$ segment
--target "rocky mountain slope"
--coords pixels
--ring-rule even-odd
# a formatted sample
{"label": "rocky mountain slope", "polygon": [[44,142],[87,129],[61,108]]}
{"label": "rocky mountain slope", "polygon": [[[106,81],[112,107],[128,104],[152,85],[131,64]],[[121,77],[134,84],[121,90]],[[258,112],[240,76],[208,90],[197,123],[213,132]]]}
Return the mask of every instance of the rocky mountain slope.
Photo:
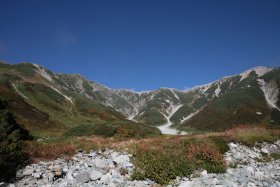
{"label": "rocky mountain slope", "polygon": [[[79,74],[62,74],[52,72],[45,68],[35,64],[23,63],[13,65],[2,63],[0,65],[0,74],[1,96],[13,98],[12,106],[24,122],[25,120],[27,124],[40,124],[45,127],[50,126],[57,126],[60,128],[67,126],[74,126],[78,123],[82,123],[87,124],[109,122],[141,123],[146,125],[159,127],[163,133],[170,134],[177,134],[178,130],[170,128],[171,126],[183,131],[196,130],[220,130],[228,128],[238,124],[265,124],[280,125],[280,96],[279,92],[280,82],[280,68],[257,67],[246,71],[240,74],[223,78],[205,85],[197,86],[187,91],[181,91],[176,89],[166,88],[161,88],[156,90],[144,92],[137,92],[121,89],[114,90],[92,81],[87,80]],[[32,115],[37,117],[31,118]]]}
{"label": "rocky mountain slope", "polygon": [[[122,134],[125,136],[144,136],[150,134],[156,134],[160,133],[157,129],[138,123],[129,120],[120,112],[108,105],[104,99],[104,95],[109,98],[111,97],[109,89],[101,85],[91,82],[76,74],[70,74],[72,75],[54,73],[38,65],[29,63],[22,63],[13,65],[5,63],[0,63],[0,97],[8,100],[9,107],[15,114],[19,122],[27,127],[32,133],[37,135],[44,134],[60,134],[73,129],[77,131],[82,131],[86,127],[94,134],[105,136],[109,136],[117,134]],[[125,99],[118,97],[115,102],[119,101],[120,103]],[[93,90],[102,90],[102,92],[96,92]],[[87,125],[94,127],[89,129]],[[126,106],[124,102],[124,107]]]}

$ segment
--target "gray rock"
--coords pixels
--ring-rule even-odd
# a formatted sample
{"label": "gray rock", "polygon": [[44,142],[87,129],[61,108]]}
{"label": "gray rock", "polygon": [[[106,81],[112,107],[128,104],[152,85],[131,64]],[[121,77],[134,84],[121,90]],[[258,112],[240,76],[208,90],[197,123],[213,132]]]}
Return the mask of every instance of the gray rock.
{"label": "gray rock", "polygon": [[247,187],[256,187],[256,185],[254,183],[250,182],[247,184]]}
{"label": "gray rock", "polygon": [[214,178],[212,182],[213,185],[215,185],[219,183],[219,180],[216,178]]}
{"label": "gray rock", "polygon": [[97,155],[96,152],[90,152],[88,156],[89,157],[93,158],[94,157]]}
{"label": "gray rock", "polygon": [[62,171],[65,173],[69,172],[68,171],[68,167],[66,166],[62,168],[64,169]]}
{"label": "gray rock", "polygon": [[250,173],[253,173],[254,172],[254,168],[251,166],[247,166],[246,170]]}
{"label": "gray rock", "polygon": [[42,173],[41,172],[37,172],[32,174],[33,177],[38,179],[42,178]]}
{"label": "gray rock", "polygon": [[207,172],[208,171],[204,170],[199,174],[203,177],[207,177]]}
{"label": "gray rock", "polygon": [[99,171],[92,171],[90,174],[90,179],[93,181],[100,179],[103,175],[103,173]]}
{"label": "gray rock", "polygon": [[60,165],[54,165],[52,168],[52,170],[54,173],[56,177],[60,177],[62,174],[62,169]]}
{"label": "gray rock", "polygon": [[274,187],[280,187],[280,182],[278,181],[277,180],[273,186]]}
{"label": "gray rock", "polygon": [[94,164],[96,168],[102,169],[107,168],[107,161],[103,159],[97,158],[94,160]]}
{"label": "gray rock", "polygon": [[269,154],[269,152],[266,148],[262,148],[261,151],[266,154]]}
{"label": "gray rock", "polygon": [[231,181],[226,180],[221,183],[221,184],[226,187],[237,187],[237,183],[236,185],[235,183]]}
{"label": "gray rock", "polygon": [[111,173],[108,173],[104,175],[100,178],[100,182],[102,182],[104,184],[108,184],[110,180],[112,177],[110,174]]}
{"label": "gray rock", "polygon": [[48,175],[48,180],[49,182],[53,182],[54,180],[54,175],[55,174],[51,173]]}
{"label": "gray rock", "polygon": [[130,160],[128,156],[126,155],[119,155],[121,156],[116,156],[113,160],[114,162],[121,166],[125,166],[128,162],[129,163]]}
{"label": "gray rock", "polygon": [[76,177],[76,182],[79,183],[85,183],[90,181],[90,174],[89,173],[84,171],[85,172],[79,173]]}
{"label": "gray rock", "polygon": [[25,176],[28,176],[32,174],[34,171],[34,169],[32,168],[26,168],[23,172],[24,177]]}
{"label": "gray rock", "polygon": [[93,161],[89,160],[86,161],[86,162],[89,167],[93,167],[94,165]]}
{"label": "gray rock", "polygon": [[118,186],[114,183],[112,182],[108,184],[107,187],[116,187]]}
{"label": "gray rock", "polygon": [[187,181],[182,183],[177,187],[192,187],[194,182],[192,181]]}
{"label": "gray rock", "polygon": [[[16,179],[19,180],[23,178],[24,177],[23,172],[24,171],[20,170],[16,172]],[[0,185],[0,187],[1,187],[1,186]]]}
{"label": "gray rock", "polygon": [[72,170],[68,170],[67,174],[66,172],[66,177],[64,177],[68,180],[74,180],[73,175],[73,171]]}

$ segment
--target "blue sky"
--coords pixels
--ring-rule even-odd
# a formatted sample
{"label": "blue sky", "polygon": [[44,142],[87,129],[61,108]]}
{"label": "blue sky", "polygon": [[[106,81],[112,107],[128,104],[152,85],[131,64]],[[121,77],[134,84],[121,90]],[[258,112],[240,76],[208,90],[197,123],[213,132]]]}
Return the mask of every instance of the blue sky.
{"label": "blue sky", "polygon": [[46,67],[55,72],[74,73],[79,73],[87,78],[114,88],[121,88],[134,89],[139,91],[155,89],[159,87],[171,87],[182,89],[210,82],[226,75],[231,75],[256,66],[280,66],[280,1],[276,0],[180,0],[117,0],[101,0],[97,1],[91,0],[33,0],[0,0],[0,59],[12,63],[16,63],[26,61],[39,64]]}

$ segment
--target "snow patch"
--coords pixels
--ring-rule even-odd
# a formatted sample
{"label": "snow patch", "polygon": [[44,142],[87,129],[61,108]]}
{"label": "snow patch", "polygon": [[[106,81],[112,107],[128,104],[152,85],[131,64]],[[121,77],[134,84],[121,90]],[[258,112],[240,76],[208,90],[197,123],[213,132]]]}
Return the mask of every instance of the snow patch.
{"label": "snow patch", "polygon": [[168,115],[165,114],[161,112],[162,115],[166,118],[167,122],[166,124],[165,122],[165,124],[158,127],[160,130],[162,134],[177,135],[184,135],[188,133],[184,132],[181,132],[176,129],[172,128],[171,125],[172,127],[172,122],[170,120],[171,117],[175,114],[177,110],[183,106],[184,105],[173,105],[173,104],[169,107],[169,111]]}
{"label": "snow patch", "polygon": [[59,90],[54,87],[50,85],[49,85],[51,88],[61,95],[66,99],[72,104],[73,104],[73,102],[71,98],[72,97],[69,97],[60,92]]}
{"label": "snow patch", "polygon": [[138,111],[135,111],[135,112],[129,115],[127,119],[130,120],[137,122],[136,121],[135,119],[134,121],[134,117],[138,114]]}
{"label": "snow patch", "polygon": [[39,74],[43,77],[50,81],[52,81],[52,79],[50,75],[45,71],[45,69],[36,64],[32,64],[37,68],[37,73]]}
{"label": "snow patch", "polygon": [[197,86],[191,89],[192,90],[200,89],[199,90],[199,91],[204,94],[205,94],[205,93],[210,87],[213,83],[212,81],[211,83],[199,86]]}
{"label": "snow patch", "polygon": [[240,81],[241,81],[246,78],[248,77],[251,72],[255,71],[255,72],[258,76],[259,77],[271,71],[272,69],[273,71],[273,68],[269,68],[260,66],[253,68],[245,71],[240,74],[241,77]]}
{"label": "snow patch", "polygon": [[216,90],[215,91],[216,98],[217,96],[218,98],[221,91],[220,84],[218,84],[218,86]]}
{"label": "snow patch", "polygon": [[20,92],[15,84],[11,82],[11,84],[12,86],[19,95],[26,99],[28,99],[24,94]]}
{"label": "snow patch", "polygon": [[180,122],[181,124],[190,119],[195,115],[195,113],[191,113],[191,114],[185,117],[182,117],[184,118],[180,120]]}
{"label": "snow patch", "polygon": [[262,113],[260,112],[256,112],[257,115],[262,115]]}
{"label": "snow patch", "polygon": [[[221,84],[228,80],[229,79],[233,77],[229,76],[226,76],[222,78],[211,82],[207,84],[197,86],[193,87],[186,92],[198,90],[205,95],[205,92],[213,85],[217,84]],[[231,81],[230,83],[232,83]]]}
{"label": "snow patch", "polygon": [[201,111],[199,110],[195,112],[190,114],[191,115],[189,115],[185,117],[182,117],[184,118],[180,120],[180,124],[181,124],[190,119],[194,116],[199,112]]}
{"label": "snow patch", "polygon": [[170,90],[173,94],[175,98],[179,101],[180,100],[178,96],[174,91],[175,90],[171,89]]}
{"label": "snow patch", "polygon": [[267,83],[262,79],[258,79],[258,83],[260,84],[260,88],[263,92],[266,100],[268,104],[270,107],[278,109],[280,112],[280,110],[277,106],[279,91],[279,90],[275,81],[271,81],[268,83]]}

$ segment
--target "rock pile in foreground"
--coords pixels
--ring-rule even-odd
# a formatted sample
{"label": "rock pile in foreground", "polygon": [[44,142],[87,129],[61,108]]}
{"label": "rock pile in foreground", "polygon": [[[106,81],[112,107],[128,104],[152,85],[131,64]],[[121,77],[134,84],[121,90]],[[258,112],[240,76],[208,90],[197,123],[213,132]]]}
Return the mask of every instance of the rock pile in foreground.
{"label": "rock pile in foreground", "polygon": [[230,143],[229,145],[230,149],[225,155],[225,159],[231,168],[227,169],[226,173],[222,174],[208,174],[205,170],[200,173],[201,177],[188,179],[189,178],[178,178],[174,182],[173,180],[174,186],[185,187],[207,187],[205,186],[226,187],[280,187],[280,160],[274,160],[270,155],[280,153],[280,141],[278,141],[273,144],[264,143],[262,144],[258,144],[254,147],[250,148],[240,144]]}
{"label": "rock pile in foreground", "polygon": [[[17,172],[17,180],[14,184],[10,184],[10,187],[18,186],[37,187],[67,187],[65,186],[74,187],[92,187],[90,186],[99,187],[140,187],[155,186],[154,182],[148,179],[144,181],[129,181],[134,167],[130,160],[131,155],[114,151],[109,149],[104,151],[96,151],[86,154],[81,151],[70,160],[59,159],[52,161],[29,165],[24,169]],[[252,148],[236,143],[229,143],[230,150],[225,154],[225,158],[230,168],[223,174],[210,174],[205,170],[199,172],[189,178],[185,177],[184,178],[178,177],[168,187],[229,187],[253,187],[257,186],[266,187],[280,187],[280,160],[274,160],[272,156],[274,154],[280,155],[280,140],[272,144],[265,143],[259,144]],[[199,177],[193,177],[199,174]]]}
{"label": "rock pile in foreground", "polygon": [[17,172],[17,181],[14,185],[18,186],[35,187],[64,187],[68,186],[73,187],[77,187],[81,186],[86,187],[98,187],[105,186],[112,187],[127,186],[143,187],[152,185],[154,183],[150,180],[144,181],[129,181],[129,179],[133,169],[133,165],[130,161],[131,155],[110,150],[104,150],[106,151],[91,152],[87,155],[81,151],[70,160],[57,159],[57,160],[46,162],[41,162],[27,166],[26,168]]}

